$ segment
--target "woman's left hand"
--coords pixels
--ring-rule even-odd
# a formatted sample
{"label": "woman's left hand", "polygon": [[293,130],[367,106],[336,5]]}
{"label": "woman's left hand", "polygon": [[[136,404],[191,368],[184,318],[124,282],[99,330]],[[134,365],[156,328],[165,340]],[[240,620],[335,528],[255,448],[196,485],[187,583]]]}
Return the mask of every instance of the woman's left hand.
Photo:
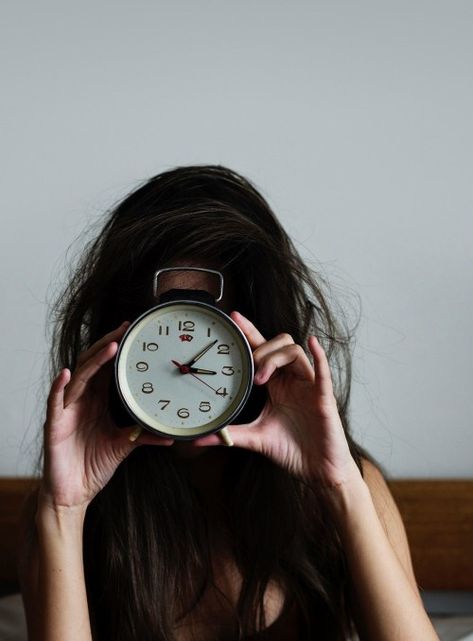
{"label": "woman's left hand", "polygon": [[[267,341],[252,322],[238,312],[232,312],[231,316],[245,335],[253,352],[255,367],[255,384],[267,386],[268,399],[259,416],[252,423],[226,426],[235,446],[252,450],[265,455],[297,478],[331,488],[362,477],[349,449],[333,392],[330,370],[325,353],[315,336],[309,336],[308,346],[313,358],[313,367],[302,347],[296,344],[289,334],[280,334]],[[221,439],[217,433],[194,440],[194,446],[221,445]]]}

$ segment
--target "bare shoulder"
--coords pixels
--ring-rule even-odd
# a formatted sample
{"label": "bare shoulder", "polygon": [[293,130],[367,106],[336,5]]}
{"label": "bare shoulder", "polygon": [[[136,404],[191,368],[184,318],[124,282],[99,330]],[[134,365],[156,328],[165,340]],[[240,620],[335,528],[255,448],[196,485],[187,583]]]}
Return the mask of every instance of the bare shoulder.
{"label": "bare shoulder", "polygon": [[389,541],[417,594],[421,599],[414,573],[408,540],[402,517],[381,470],[368,459],[362,458],[362,464],[364,480],[370,491],[374,505],[380,521],[383,526]]}
{"label": "bare shoulder", "polygon": [[401,517],[382,471],[368,459],[362,458],[363,479],[368,486],[373,499],[378,515],[386,527],[386,520],[397,516]]}

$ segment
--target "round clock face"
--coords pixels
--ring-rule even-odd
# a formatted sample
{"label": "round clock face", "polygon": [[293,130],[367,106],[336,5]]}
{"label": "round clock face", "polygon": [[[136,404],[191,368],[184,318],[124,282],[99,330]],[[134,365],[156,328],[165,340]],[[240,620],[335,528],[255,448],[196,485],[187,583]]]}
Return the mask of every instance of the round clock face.
{"label": "round clock face", "polygon": [[241,410],[249,395],[253,381],[254,368],[251,349],[243,333],[229,317],[218,309],[201,302],[175,301],[156,306],[143,314],[129,327],[120,344],[115,361],[116,384],[122,400],[135,420],[146,428],[178,439],[193,438],[216,431],[231,422]]}

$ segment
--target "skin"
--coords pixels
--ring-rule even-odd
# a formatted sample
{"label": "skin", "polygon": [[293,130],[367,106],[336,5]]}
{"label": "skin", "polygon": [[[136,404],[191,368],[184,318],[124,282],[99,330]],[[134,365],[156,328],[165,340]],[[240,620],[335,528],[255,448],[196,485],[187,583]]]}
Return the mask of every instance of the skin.
{"label": "skin", "polygon": [[[255,363],[255,384],[267,386],[268,400],[260,415],[249,424],[227,426],[234,445],[261,453],[289,472],[322,490],[346,554],[350,579],[350,596],[361,641],[439,640],[424,609],[412,569],[407,540],[400,516],[382,476],[373,466],[363,463],[366,479],[362,476],[350,453],[334,396],[329,365],[324,351],[314,336],[308,338],[307,346],[310,358],[288,333],[267,340],[251,321],[232,309],[234,301],[230,297],[221,303],[246,336],[252,349]],[[99,340],[80,356],[76,372],[62,369],[53,383],[48,399],[48,410],[44,428],[45,463],[35,519],[38,535],[38,547],[22,578],[30,638],[46,641],[92,640],[82,561],[82,530],[88,503],[108,481],[118,465],[134,448],[144,444],[168,447],[187,467],[195,482],[210,495],[219,487],[218,480],[231,449],[223,446],[215,434],[192,441],[175,442],[144,431],[133,441],[128,440],[134,429],[119,430],[105,413],[102,404],[110,372],[106,365],[111,363],[126,328],[126,323]],[[205,287],[210,284],[195,274],[179,282],[179,287]]]}
{"label": "skin", "polygon": [[[61,371],[53,382],[48,399],[47,417],[44,428],[45,450],[45,463],[44,480],[41,486],[40,499],[48,506],[64,506],[87,505],[109,480],[117,467],[135,448],[143,444],[172,447],[173,455],[182,460],[204,458],[206,448],[195,449],[190,442],[161,437],[143,430],[135,441],[129,440],[136,428],[118,429],[104,410],[103,402],[111,374],[111,366],[120,342],[131,322],[126,320],[122,325],[105,335],[79,356],[76,370],[72,373],[66,368]],[[215,276],[199,272],[172,272],[163,275],[159,283],[158,294],[172,288],[199,288],[215,291]],[[204,471],[201,481],[203,488],[212,484],[223,463],[224,455],[216,450],[209,456],[213,461],[212,465],[189,466],[190,471],[199,483],[200,470],[211,469],[212,479]],[[229,286],[218,306],[222,309],[228,310],[232,293]],[[172,266],[207,266],[187,261],[176,261]]]}
{"label": "skin", "polygon": [[[252,349],[255,366],[255,384],[267,386],[268,400],[259,417],[249,424],[231,425],[227,428],[235,445],[263,454],[285,469],[292,475],[308,482],[317,482],[328,489],[362,476],[350,452],[336,404],[328,363],[324,351],[314,335],[308,338],[308,347],[312,356],[313,365],[301,346],[295,344],[290,334],[281,334],[267,341],[251,321],[236,311],[232,311],[230,315],[244,333]],[[196,440],[193,444],[195,448],[219,444],[219,436],[210,435]]]}

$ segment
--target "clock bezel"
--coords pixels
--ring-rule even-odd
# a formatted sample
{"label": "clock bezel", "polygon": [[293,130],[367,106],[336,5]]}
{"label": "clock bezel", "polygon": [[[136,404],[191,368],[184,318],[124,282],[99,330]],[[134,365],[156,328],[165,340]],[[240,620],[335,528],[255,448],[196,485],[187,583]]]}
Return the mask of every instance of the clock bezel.
{"label": "clock bezel", "polygon": [[[156,305],[142,313],[128,328],[121,340],[116,354],[114,367],[115,375],[115,385],[122,403],[127,411],[136,423],[152,433],[177,440],[192,440],[218,432],[233,421],[242,410],[251,392],[254,379],[254,363],[251,348],[245,335],[235,322],[227,314],[217,307],[201,301],[196,301],[189,299],[177,299]],[[129,405],[122,390],[120,380],[120,360],[127,340],[139,324],[147,317],[159,310],[165,308],[171,308],[177,306],[182,306],[202,308],[224,320],[239,337],[243,347],[242,360],[246,360],[243,367],[248,373],[245,390],[235,408],[227,416],[227,411],[208,423],[213,426],[209,429],[203,429],[203,426],[191,427],[176,427],[162,425],[167,431],[158,429],[142,420]],[[220,418],[225,415],[224,421]],[[242,382],[244,378],[243,373]]]}

